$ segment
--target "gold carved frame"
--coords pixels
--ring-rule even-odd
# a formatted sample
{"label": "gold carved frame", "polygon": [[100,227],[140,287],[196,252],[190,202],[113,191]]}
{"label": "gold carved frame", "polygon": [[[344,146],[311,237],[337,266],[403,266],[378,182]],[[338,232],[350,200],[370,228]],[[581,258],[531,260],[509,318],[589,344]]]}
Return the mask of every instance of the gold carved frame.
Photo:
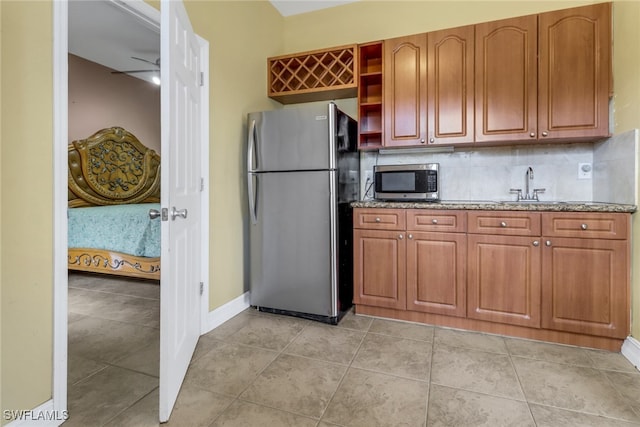
{"label": "gold carved frame", "polygon": [[[68,192],[69,208],[96,206],[160,202],[160,156],[153,150],[146,147],[132,134],[119,126],[103,129],[86,139],[72,142],[68,147]],[[112,251],[88,248],[68,248],[68,269],[160,280],[160,258],[139,257]]]}

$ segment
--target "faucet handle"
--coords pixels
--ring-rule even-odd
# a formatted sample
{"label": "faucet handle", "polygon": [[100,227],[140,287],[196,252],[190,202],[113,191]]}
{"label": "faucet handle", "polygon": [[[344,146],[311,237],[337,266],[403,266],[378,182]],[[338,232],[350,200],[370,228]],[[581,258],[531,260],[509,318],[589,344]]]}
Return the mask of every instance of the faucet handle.
{"label": "faucet handle", "polygon": [[533,189],[533,199],[537,201],[538,199],[538,194],[541,193],[545,192],[546,189],[544,188],[540,188],[536,189]]}
{"label": "faucet handle", "polygon": [[523,199],[522,193],[522,189],[511,188],[510,191],[510,193],[517,193],[517,201],[519,201]]}

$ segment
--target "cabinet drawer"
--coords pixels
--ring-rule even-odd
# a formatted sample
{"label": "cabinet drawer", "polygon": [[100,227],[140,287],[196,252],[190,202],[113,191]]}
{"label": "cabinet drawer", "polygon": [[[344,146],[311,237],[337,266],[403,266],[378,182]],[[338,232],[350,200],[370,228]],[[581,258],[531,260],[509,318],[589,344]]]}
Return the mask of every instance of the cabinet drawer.
{"label": "cabinet drawer", "polygon": [[465,232],[467,227],[466,221],[467,217],[465,211],[426,210],[417,209],[407,211],[407,230],[412,231],[427,231],[450,232]]}
{"label": "cabinet drawer", "polygon": [[357,208],[354,211],[354,228],[365,229],[396,230],[405,230],[406,226],[406,217],[405,210],[401,209],[379,209]]}
{"label": "cabinet drawer", "polygon": [[542,217],[542,227],[543,235],[553,237],[601,238],[602,239],[627,239],[629,230],[629,215],[624,213],[588,213],[564,212],[562,213],[545,213]]}
{"label": "cabinet drawer", "polygon": [[475,211],[473,212],[468,212],[468,232],[472,234],[487,234],[508,235],[531,236],[539,236],[541,231],[541,224],[540,213],[513,212],[503,211]]}

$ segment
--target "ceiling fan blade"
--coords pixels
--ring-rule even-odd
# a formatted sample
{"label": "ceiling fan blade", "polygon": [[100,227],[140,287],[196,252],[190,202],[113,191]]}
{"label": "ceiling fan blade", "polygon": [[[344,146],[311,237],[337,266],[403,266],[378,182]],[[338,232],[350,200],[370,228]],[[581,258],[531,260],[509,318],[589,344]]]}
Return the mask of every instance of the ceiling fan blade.
{"label": "ceiling fan blade", "polygon": [[120,71],[112,71],[111,74],[130,74],[134,73],[153,72],[159,72],[159,70],[155,69],[151,70],[138,70]]}
{"label": "ceiling fan blade", "polygon": [[160,58],[159,60],[159,58],[154,62],[147,60],[143,58],[135,57],[131,56],[133,57],[130,58],[145,62],[146,63],[159,67]]}

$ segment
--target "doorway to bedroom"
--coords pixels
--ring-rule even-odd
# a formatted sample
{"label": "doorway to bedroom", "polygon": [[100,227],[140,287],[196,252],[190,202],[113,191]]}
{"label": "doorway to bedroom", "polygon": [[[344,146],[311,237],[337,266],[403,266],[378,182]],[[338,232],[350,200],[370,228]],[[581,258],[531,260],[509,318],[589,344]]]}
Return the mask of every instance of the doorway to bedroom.
{"label": "doorway to bedroom", "polygon": [[[103,425],[136,403],[149,401],[157,414],[158,408],[160,317],[160,281],[123,276],[82,272],[69,270],[68,275],[68,406],[71,425]],[[68,81],[68,142],[86,140],[104,129],[119,127],[134,136],[145,147],[161,155],[160,87],[151,80],[159,75],[160,39],[159,28],[125,11],[112,2],[70,1],[69,6]],[[112,222],[100,221],[99,227],[95,217],[84,224],[81,219],[69,216],[69,247],[106,248],[104,240],[109,240],[109,252],[159,259],[160,243],[159,227],[153,233],[156,239],[150,239],[147,232],[125,234],[123,242],[116,239],[119,230],[132,226],[133,219],[125,220],[122,213],[113,213]],[[119,258],[115,260],[100,252],[89,251],[78,263],[118,269]],[[125,178],[123,186],[137,184]],[[81,230],[81,236],[73,236],[75,229]],[[109,168],[123,168],[114,162]],[[89,237],[91,231],[98,231],[96,237]],[[132,171],[117,171],[126,174]],[[142,239],[157,241],[151,243]]]}

